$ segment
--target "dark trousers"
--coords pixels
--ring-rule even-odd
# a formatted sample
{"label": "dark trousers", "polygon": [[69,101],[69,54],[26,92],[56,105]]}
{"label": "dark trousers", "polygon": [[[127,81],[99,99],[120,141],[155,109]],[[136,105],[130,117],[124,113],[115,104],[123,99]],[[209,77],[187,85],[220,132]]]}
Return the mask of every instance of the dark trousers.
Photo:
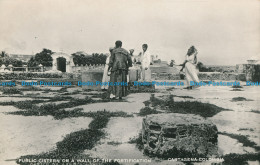
{"label": "dark trousers", "polygon": [[127,71],[125,70],[115,70],[117,71],[112,71],[110,77],[110,83],[112,83],[112,86],[109,86],[109,92],[113,94],[117,97],[123,97],[127,95],[127,90],[128,86],[126,86],[127,80]]}

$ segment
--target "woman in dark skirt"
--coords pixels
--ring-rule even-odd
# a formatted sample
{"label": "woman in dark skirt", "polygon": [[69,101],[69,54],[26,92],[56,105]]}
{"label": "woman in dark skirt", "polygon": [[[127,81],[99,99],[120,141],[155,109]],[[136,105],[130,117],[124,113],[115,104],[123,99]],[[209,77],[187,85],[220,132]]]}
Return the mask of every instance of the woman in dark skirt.
{"label": "woman in dark skirt", "polygon": [[127,80],[128,68],[132,66],[132,61],[128,51],[122,48],[122,42],[120,41],[116,41],[115,45],[115,49],[112,52],[112,54],[110,58],[109,66],[108,70],[111,71],[110,78],[110,84],[109,91],[111,95],[109,96],[116,98],[123,99],[121,98],[127,95]]}

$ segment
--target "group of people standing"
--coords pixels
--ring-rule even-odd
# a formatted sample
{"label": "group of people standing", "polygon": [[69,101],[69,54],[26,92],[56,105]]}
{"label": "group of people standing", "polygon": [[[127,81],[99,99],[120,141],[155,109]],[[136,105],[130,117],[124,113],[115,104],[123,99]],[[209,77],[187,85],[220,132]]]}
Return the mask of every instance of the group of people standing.
{"label": "group of people standing", "polygon": [[[115,47],[109,49],[110,53],[106,60],[106,64],[102,81],[105,82],[112,82],[112,84],[116,82],[119,84],[106,86],[101,87],[108,90],[109,96],[112,99],[122,99],[122,97],[126,96],[128,87],[126,84],[129,80],[129,68],[133,66],[132,56],[133,56],[134,49],[130,49],[129,52],[126,49],[122,48],[122,41],[116,41],[115,43]],[[150,81],[151,76],[147,76],[145,75],[149,75],[150,69],[150,59],[151,59],[147,44],[142,44],[143,51],[141,55],[141,81]]]}
{"label": "group of people standing", "polygon": [[[127,95],[127,88],[128,90],[127,82],[129,82],[129,68],[133,66],[132,56],[133,56],[134,49],[130,49],[129,52],[126,49],[122,48],[122,41],[115,41],[115,47],[109,48],[110,53],[107,57],[102,82],[119,83],[116,85],[102,86],[102,89],[107,90],[109,98],[113,99],[117,99],[121,100],[125,96]],[[188,85],[190,81],[199,82],[197,74],[196,66],[197,62],[197,49],[193,46],[189,48],[186,57],[186,59],[183,64],[181,64],[182,67],[181,72],[185,67],[185,74]],[[141,77],[140,81],[151,81],[151,72],[150,68],[151,58],[150,54],[148,50],[148,45],[143,43],[142,47],[143,51],[141,53]]]}

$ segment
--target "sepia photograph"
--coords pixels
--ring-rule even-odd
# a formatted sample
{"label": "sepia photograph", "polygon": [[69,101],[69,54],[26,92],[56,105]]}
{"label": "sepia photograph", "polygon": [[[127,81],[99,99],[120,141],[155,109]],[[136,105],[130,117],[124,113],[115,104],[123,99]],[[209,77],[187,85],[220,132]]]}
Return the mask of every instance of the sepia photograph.
{"label": "sepia photograph", "polygon": [[0,165],[260,165],[260,0],[56,0],[0,0]]}

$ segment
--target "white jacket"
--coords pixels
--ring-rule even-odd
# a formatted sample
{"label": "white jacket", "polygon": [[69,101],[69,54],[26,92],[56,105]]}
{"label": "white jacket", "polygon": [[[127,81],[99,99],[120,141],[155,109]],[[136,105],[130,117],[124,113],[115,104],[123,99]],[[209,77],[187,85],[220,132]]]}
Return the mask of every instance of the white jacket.
{"label": "white jacket", "polygon": [[147,67],[148,69],[150,67],[151,57],[150,53],[147,49],[145,53],[144,51],[142,54],[142,62],[141,63],[143,68]]}

